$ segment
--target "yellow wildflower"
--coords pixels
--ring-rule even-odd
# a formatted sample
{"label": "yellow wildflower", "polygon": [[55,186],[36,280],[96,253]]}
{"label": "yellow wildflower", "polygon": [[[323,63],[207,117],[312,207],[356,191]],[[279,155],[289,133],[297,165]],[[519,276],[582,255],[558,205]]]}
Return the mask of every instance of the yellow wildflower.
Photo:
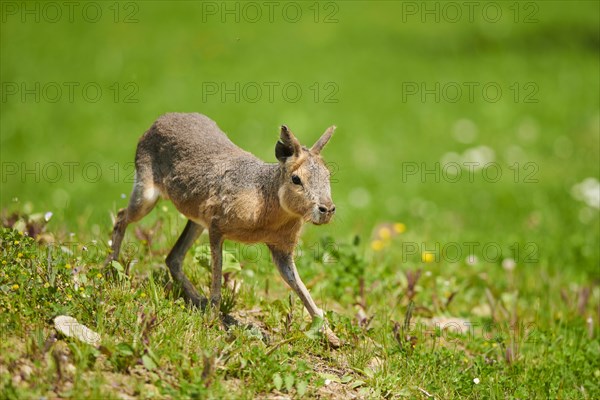
{"label": "yellow wildflower", "polygon": [[15,291],[19,289],[19,285],[18,284],[14,284],[12,287],[13,290]]}
{"label": "yellow wildflower", "polygon": [[99,279],[102,279],[102,275],[103,274],[99,273],[95,276]]}
{"label": "yellow wildflower", "polygon": [[19,258],[23,257],[23,253],[18,252],[20,253],[17,254],[17,258]]}
{"label": "yellow wildflower", "polygon": [[7,265],[7,261],[5,260],[3,260],[2,263],[2,265]]}
{"label": "yellow wildflower", "polygon": [[18,245],[20,242],[17,240],[16,239],[13,243],[14,245]]}
{"label": "yellow wildflower", "polygon": [[146,295],[143,291],[140,295],[140,297],[145,298],[146,296]]}
{"label": "yellow wildflower", "polygon": [[429,263],[435,261],[435,254],[431,252],[423,252],[422,255],[421,260],[422,258],[422,262]]}
{"label": "yellow wildflower", "polygon": [[405,232],[406,228],[405,224],[403,223],[395,223],[393,226],[394,231],[397,233],[401,233]]}
{"label": "yellow wildflower", "polygon": [[65,266],[66,269],[71,269],[72,267],[68,262]]}
{"label": "yellow wildflower", "polygon": [[385,246],[384,242],[381,240],[373,240],[371,243],[371,248],[375,251],[381,251]]}
{"label": "yellow wildflower", "polygon": [[378,234],[381,239],[386,240],[390,238],[391,236],[391,230],[387,227],[383,227],[379,230]]}

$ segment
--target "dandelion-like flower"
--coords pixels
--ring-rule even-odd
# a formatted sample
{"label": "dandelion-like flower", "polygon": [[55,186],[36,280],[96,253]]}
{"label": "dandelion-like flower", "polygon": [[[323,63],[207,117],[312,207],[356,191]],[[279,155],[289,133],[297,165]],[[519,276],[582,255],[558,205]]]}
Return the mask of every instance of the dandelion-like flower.
{"label": "dandelion-like flower", "polygon": [[18,284],[14,284],[12,287],[13,292],[14,291],[18,290],[20,286]]}
{"label": "dandelion-like flower", "polygon": [[478,378],[474,378],[473,381],[476,385],[480,383],[480,379]]}
{"label": "dandelion-like flower", "polygon": [[421,258],[422,262],[429,263],[435,261],[435,254],[431,252],[423,252]]}
{"label": "dandelion-like flower", "polygon": [[375,251],[377,252],[382,250],[385,246],[384,242],[381,240],[376,239],[378,240],[373,240],[371,243],[371,248]]}
{"label": "dandelion-like flower", "polygon": [[406,225],[403,223],[394,223],[393,228],[395,232],[399,234],[405,232],[406,230]]}
{"label": "dandelion-like flower", "polygon": [[386,240],[390,238],[392,234],[391,230],[387,227],[383,227],[379,230],[378,234],[381,239]]}

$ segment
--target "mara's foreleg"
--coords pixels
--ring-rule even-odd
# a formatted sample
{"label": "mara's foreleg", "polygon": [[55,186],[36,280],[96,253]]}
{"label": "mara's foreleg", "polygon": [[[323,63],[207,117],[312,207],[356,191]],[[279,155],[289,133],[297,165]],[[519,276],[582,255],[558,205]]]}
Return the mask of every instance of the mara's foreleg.
{"label": "mara's foreleg", "polygon": [[151,172],[137,170],[135,181],[130,200],[127,208],[120,209],[117,215],[111,238],[111,250],[105,261],[104,266],[108,265],[112,261],[118,259],[122,242],[127,226],[132,222],[136,222],[148,214],[154,207],[160,194],[153,184]]}
{"label": "mara's foreleg", "polygon": [[[308,290],[302,281],[298,273],[294,262],[292,253],[278,250],[276,248],[269,246],[273,257],[273,260],[284,280],[299,297],[307,310],[313,319],[317,316],[323,318],[325,313],[316,304],[312,298]],[[341,341],[326,324],[323,331],[330,345],[336,348],[340,346]]]}
{"label": "mara's foreleg", "polygon": [[212,306],[218,311],[220,310],[222,275],[222,254],[223,238],[221,233],[215,228],[209,228],[209,238],[211,253],[212,281],[211,282],[210,299]]}

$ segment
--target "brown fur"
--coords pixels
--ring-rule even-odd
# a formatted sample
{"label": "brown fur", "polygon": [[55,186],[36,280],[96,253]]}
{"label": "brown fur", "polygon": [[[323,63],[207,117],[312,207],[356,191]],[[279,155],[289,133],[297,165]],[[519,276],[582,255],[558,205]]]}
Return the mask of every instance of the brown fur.
{"label": "brown fur", "polygon": [[[213,264],[211,301],[217,308],[221,297],[221,261],[223,240],[228,239],[246,243],[266,243],[272,253],[273,259],[284,279],[299,296],[312,316],[324,314],[315,304],[298,275],[292,257],[293,250],[297,243],[302,225],[309,221],[318,224],[329,222],[335,211],[330,192],[329,173],[319,153],[332,135],[334,127],[329,128],[310,150],[302,146],[288,128],[283,125],[276,151],[280,163],[272,164],[266,163],[234,145],[211,119],[201,114],[170,113],[161,116],[141,138],[138,144],[135,161],[136,178],[128,208],[119,211],[113,232],[112,249],[107,262],[118,258],[121,242],[128,224],[139,220],[151,211],[159,197],[171,200],[179,211],[189,219],[185,229],[167,258],[167,263],[174,279],[181,284],[186,298],[192,304],[204,306],[207,300],[201,298],[182,272],[183,258],[203,229],[208,229]],[[331,331],[326,330],[330,343],[336,345],[339,341]],[[300,178],[301,184],[291,181]]]}

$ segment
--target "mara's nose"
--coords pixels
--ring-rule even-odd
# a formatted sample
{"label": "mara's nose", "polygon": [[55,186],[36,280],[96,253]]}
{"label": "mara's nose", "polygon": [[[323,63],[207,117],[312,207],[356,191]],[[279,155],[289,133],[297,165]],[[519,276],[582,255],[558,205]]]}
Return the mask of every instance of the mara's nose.
{"label": "mara's nose", "polygon": [[335,204],[334,204],[331,202],[328,203],[324,205],[319,205],[318,210],[319,208],[320,213],[324,214],[328,213],[332,214],[335,213]]}

